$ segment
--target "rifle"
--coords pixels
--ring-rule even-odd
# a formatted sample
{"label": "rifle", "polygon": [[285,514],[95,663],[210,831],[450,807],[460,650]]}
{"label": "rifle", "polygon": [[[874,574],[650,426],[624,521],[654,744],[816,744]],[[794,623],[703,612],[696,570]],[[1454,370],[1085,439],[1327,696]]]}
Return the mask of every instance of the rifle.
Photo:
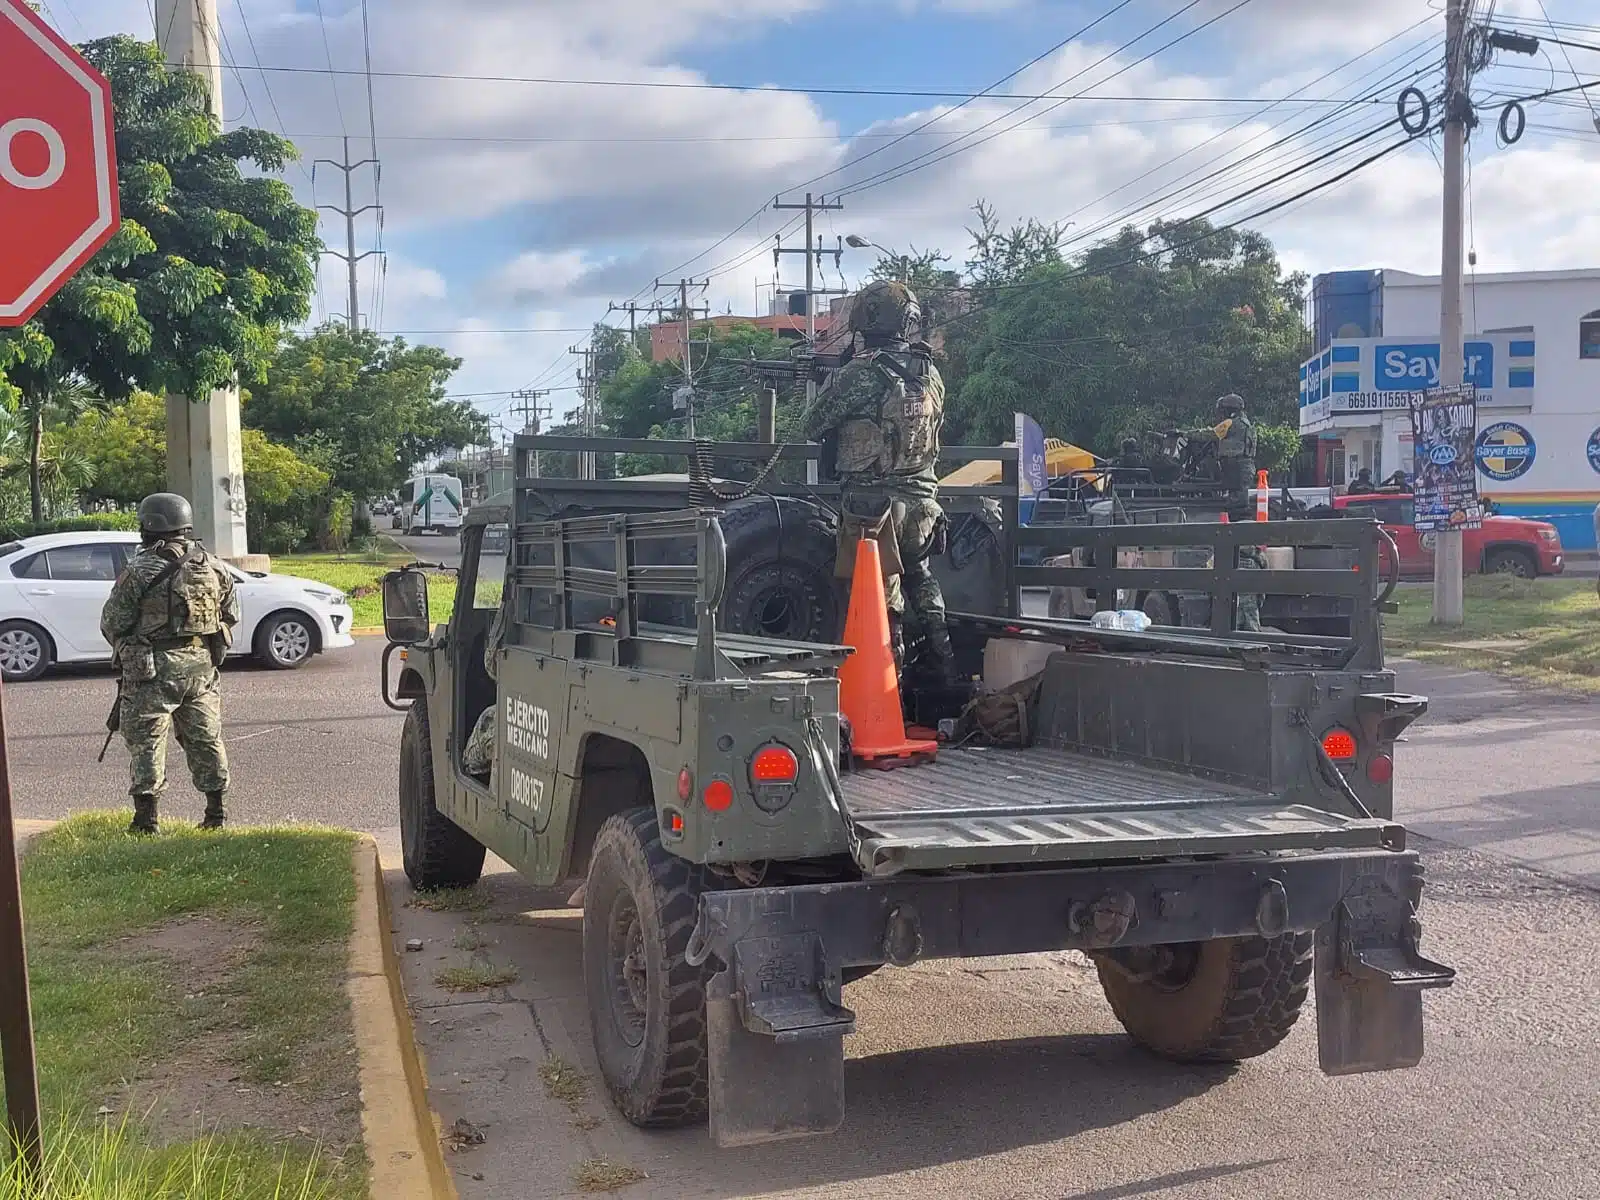
{"label": "rifle", "polygon": [[96,762],[103,762],[112,740],[116,733],[120,731],[120,703],[122,695],[122,680],[119,672],[117,683],[117,692],[110,712],[105,723],[108,733]]}

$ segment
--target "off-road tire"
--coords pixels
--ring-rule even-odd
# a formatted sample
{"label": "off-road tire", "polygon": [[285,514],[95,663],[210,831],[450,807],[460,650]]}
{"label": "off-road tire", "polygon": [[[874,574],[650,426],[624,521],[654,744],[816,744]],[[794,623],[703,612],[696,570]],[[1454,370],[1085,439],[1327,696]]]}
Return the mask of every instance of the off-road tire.
{"label": "off-road tire", "polygon": [[459,826],[440,813],[436,805],[430,726],[425,697],[412,702],[402,730],[399,780],[400,826],[404,871],[415,890],[464,887],[474,885],[481,876],[485,858],[485,847]]}
{"label": "off-road tire", "polygon": [[1290,933],[1272,938],[1250,937],[1198,942],[1198,958],[1186,981],[1178,985],[1133,980],[1105,959],[1096,960],[1101,985],[1115,1015],[1134,1041],[1156,1054],[1181,1062],[1234,1062],[1264,1054],[1282,1042],[1293,1027],[1308,996],[1313,966],[1313,933]]}
{"label": "off-road tire", "polygon": [[825,643],[836,639],[843,624],[843,592],[835,578],[836,528],[815,504],[785,498],[754,496],[723,506],[718,517],[727,546],[728,580],[720,606],[719,627],[732,633]]}
{"label": "off-road tire", "polygon": [[[698,1123],[706,1119],[708,1103],[707,1036],[704,995],[711,968],[688,966],[684,957],[697,916],[699,894],[707,887],[703,869],[671,855],[661,845],[655,812],[642,808],[611,817],[600,829],[591,857],[584,898],[583,961],[594,1044],[605,1084],[618,1108],[632,1124],[643,1127],[671,1127]],[[643,976],[623,965],[632,957]]]}

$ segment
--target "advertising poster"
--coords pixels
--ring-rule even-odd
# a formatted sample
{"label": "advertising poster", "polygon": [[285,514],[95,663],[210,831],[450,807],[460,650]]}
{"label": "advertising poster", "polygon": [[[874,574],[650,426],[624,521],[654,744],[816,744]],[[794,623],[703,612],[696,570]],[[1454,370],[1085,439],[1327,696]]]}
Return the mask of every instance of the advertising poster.
{"label": "advertising poster", "polygon": [[1469,385],[1432,390],[1410,406],[1415,473],[1413,485],[1415,528],[1420,534],[1452,529],[1475,529],[1481,525],[1482,513],[1477,490],[1475,453],[1477,410],[1475,389]]}

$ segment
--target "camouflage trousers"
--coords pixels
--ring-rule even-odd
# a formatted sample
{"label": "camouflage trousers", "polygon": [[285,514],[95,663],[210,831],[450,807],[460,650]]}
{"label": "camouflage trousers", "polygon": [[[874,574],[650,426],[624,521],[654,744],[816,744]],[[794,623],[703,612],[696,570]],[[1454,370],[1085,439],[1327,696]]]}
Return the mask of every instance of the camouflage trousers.
{"label": "camouflage trousers", "polygon": [[487,781],[491,779],[497,736],[496,715],[498,704],[491,704],[479,716],[462,751],[462,769],[468,774]]}
{"label": "camouflage trousers", "polygon": [[909,640],[919,637],[940,664],[953,666],[954,657],[950,642],[941,587],[930,566],[936,529],[944,513],[935,499],[918,497],[886,497],[883,492],[868,490],[853,492],[847,490],[841,499],[846,512],[870,519],[890,507],[900,573],[885,580],[888,611],[901,617]]}
{"label": "camouflage trousers", "polygon": [[195,788],[204,793],[225,791],[229,783],[229,766],[222,738],[220,676],[207,650],[203,647],[153,651],[155,677],[140,681],[124,679],[120,704],[121,729],[131,758],[131,795],[159,797],[166,787],[166,756],[169,733],[173,733],[186,758]]}
{"label": "camouflage trousers", "polygon": [[[1261,631],[1260,612],[1261,595],[1241,593],[1237,599],[1237,613],[1236,628],[1241,631]],[[1264,551],[1259,547],[1252,547],[1239,548],[1237,565],[1242,569],[1265,570],[1267,565]]]}

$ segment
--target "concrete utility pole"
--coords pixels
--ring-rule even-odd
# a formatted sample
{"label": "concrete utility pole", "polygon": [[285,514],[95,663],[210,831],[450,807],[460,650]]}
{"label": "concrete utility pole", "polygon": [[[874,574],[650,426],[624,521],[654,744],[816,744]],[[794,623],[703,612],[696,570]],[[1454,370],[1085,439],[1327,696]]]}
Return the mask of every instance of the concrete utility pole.
{"label": "concrete utility pole", "polygon": [[[187,497],[193,506],[196,534],[216,555],[245,567],[265,568],[266,557],[248,555],[245,515],[246,503],[237,384],[194,397],[167,395],[167,487]],[[216,0],[155,0],[154,12],[158,45],[167,64],[197,74],[206,82],[211,114],[220,130],[223,124],[220,40]]]}
{"label": "concrete utility pole", "polygon": [[[522,414],[523,420],[521,433],[536,435],[540,432],[541,411],[549,412],[548,408],[539,404],[540,398],[548,394],[547,390],[533,389],[519,389],[512,393],[513,404],[510,411]],[[540,475],[540,457],[537,449],[533,456],[533,476],[537,479]]]}
{"label": "concrete utility pole", "polygon": [[[820,211],[839,211],[844,208],[841,201],[828,201],[826,197],[815,197],[808,192],[802,204],[785,203],[775,197],[774,210],[805,210],[805,249],[784,248],[780,242],[774,251],[775,268],[780,266],[783,254],[805,254],[806,333],[808,348],[814,347],[816,342],[815,297],[820,294],[849,294],[843,290],[818,289],[815,285],[815,268],[820,265],[823,253],[820,242],[814,232],[814,214]],[[808,372],[805,385],[805,408],[808,413],[816,400],[817,386],[815,378]],[[807,461],[807,482],[818,482],[816,459]],[[833,252],[837,267],[842,258],[843,239],[836,239],[838,244]]]}
{"label": "concrete utility pole", "polygon": [[664,284],[657,279],[654,286],[658,289],[676,286],[678,293],[678,315],[681,326],[680,340],[681,354],[680,364],[684,373],[684,383],[674,394],[675,406],[685,409],[687,435],[692,440],[695,436],[695,422],[692,349],[696,345],[710,345],[709,340],[695,342],[692,338],[692,322],[698,316],[709,317],[709,307],[690,305],[689,290],[695,288],[703,292],[709,287],[709,280],[700,281],[684,278],[676,285]]}
{"label": "concrete utility pole", "polygon": [[[1459,386],[1464,380],[1463,282],[1463,234],[1464,162],[1466,138],[1473,118],[1470,97],[1470,66],[1467,50],[1467,0],[1448,0],[1446,15],[1446,82],[1444,98],[1443,159],[1444,192],[1443,197],[1439,380],[1442,386]],[[1432,618],[1435,623],[1458,626],[1464,622],[1463,579],[1463,539],[1461,530],[1440,530],[1436,537]]]}
{"label": "concrete utility pole", "polygon": [[[571,347],[569,353],[582,356],[584,364],[578,373],[580,401],[580,420],[583,436],[592,438],[595,428],[595,386],[593,366],[594,350],[590,347]],[[581,451],[579,458],[579,479],[593,480],[597,477],[595,451]]]}
{"label": "concrete utility pole", "polygon": [[349,137],[343,138],[343,157],[340,161],[322,158],[313,160],[313,171],[317,165],[327,165],[344,173],[344,207],[322,204],[315,206],[320,210],[327,210],[343,216],[345,220],[347,250],[343,253],[327,248],[322,252],[344,261],[346,267],[348,292],[347,327],[353,333],[360,328],[358,266],[359,262],[368,257],[378,255],[382,251],[372,250],[357,255],[356,250],[355,218],[365,212],[377,210],[380,206],[372,203],[356,209],[353,203],[352,174],[364,166],[377,165],[377,158],[368,158],[354,162],[350,161]]}

